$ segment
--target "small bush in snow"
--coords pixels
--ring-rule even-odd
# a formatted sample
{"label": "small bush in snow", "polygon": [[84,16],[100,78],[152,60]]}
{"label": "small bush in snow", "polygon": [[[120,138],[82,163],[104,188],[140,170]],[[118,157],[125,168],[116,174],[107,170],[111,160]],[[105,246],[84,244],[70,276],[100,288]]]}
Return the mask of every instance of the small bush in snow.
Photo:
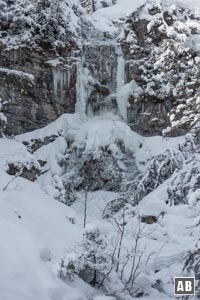
{"label": "small bush in snow", "polygon": [[100,234],[99,228],[92,224],[87,224],[84,234],[83,241],[81,248],[78,254],[73,253],[67,254],[61,261],[59,274],[61,278],[73,280],[77,277],[82,279],[93,286],[99,287],[103,285],[105,281],[113,270],[115,265],[113,254],[113,248],[110,248],[107,242],[105,237]]}

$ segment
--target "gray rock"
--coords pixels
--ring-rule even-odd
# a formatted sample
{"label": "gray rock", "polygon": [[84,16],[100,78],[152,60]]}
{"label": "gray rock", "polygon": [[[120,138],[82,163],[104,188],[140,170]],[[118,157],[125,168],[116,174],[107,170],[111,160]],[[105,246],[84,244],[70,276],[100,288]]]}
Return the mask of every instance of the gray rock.
{"label": "gray rock", "polygon": [[[65,112],[74,112],[76,93],[75,87],[76,67],[73,63],[71,56],[63,61],[67,64],[66,65],[62,64],[56,69],[45,62],[49,59],[55,58],[54,53],[40,49],[21,48],[14,50],[7,50],[2,47],[0,49],[0,65],[2,69],[6,69],[15,70],[30,74],[34,76],[34,80],[31,80],[27,77],[22,77],[15,72],[0,72],[0,97],[7,102],[2,109],[8,120],[7,126],[4,132],[9,135],[22,133],[39,128],[48,124]],[[70,76],[67,76],[67,68],[70,69]],[[55,90],[55,84],[57,84],[57,90]]]}

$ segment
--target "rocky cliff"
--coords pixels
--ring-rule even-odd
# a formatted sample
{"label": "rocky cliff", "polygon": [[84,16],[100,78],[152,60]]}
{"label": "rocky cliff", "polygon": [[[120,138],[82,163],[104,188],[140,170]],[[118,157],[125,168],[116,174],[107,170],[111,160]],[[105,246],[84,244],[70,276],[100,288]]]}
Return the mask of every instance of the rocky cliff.
{"label": "rocky cliff", "polygon": [[74,112],[76,99],[76,62],[75,58],[79,41],[78,10],[77,5],[69,2],[60,5],[55,1],[38,1],[34,3],[31,1],[24,2],[16,1],[1,1],[0,26],[1,35],[0,40],[0,73],[1,89],[0,96],[4,103],[3,110],[9,121],[6,128],[5,133],[11,135],[22,132],[29,131],[47,124],[65,112]]}
{"label": "rocky cliff", "polygon": [[[108,111],[112,111],[120,116],[133,129],[143,135],[153,135],[157,134],[180,135],[187,131],[198,119],[199,85],[199,66],[200,62],[198,41],[200,32],[199,17],[193,11],[179,7],[163,6],[156,0],[142,6],[128,16],[112,23],[110,27],[97,26],[98,15],[86,16],[79,3],[55,4],[38,0],[35,4],[24,5],[17,1],[1,1],[1,9],[0,82],[0,96],[4,102],[3,111],[8,119],[5,133],[10,135],[29,131],[44,126],[65,112],[73,112],[77,110],[82,110],[82,115],[99,115]],[[9,11],[8,18],[5,11]]]}

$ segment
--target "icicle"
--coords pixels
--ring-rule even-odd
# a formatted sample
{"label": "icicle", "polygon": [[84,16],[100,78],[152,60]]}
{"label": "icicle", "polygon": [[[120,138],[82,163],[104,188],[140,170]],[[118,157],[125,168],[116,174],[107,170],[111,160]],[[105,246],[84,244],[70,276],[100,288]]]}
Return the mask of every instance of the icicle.
{"label": "icicle", "polygon": [[57,59],[48,60],[47,63],[47,64],[51,66],[53,79],[53,84],[54,92],[55,96],[58,96],[58,92],[59,90],[59,95],[60,97],[64,97],[64,89],[66,86],[67,82],[66,65],[63,65],[59,58],[55,58]]}
{"label": "icicle", "polygon": [[57,95],[58,88],[60,85],[60,72],[59,67],[54,67],[52,68],[53,78],[54,94]]}
{"label": "icicle", "polygon": [[79,117],[83,120],[85,120],[86,116],[86,110],[87,100],[85,88],[85,77],[83,65],[84,65],[84,58],[82,57],[80,61],[77,65],[77,69],[76,76],[77,76],[76,81],[76,112],[81,116]]}
{"label": "icicle", "polygon": [[66,77],[67,83],[67,84],[68,89],[70,87],[71,77],[71,67],[68,67],[67,70],[67,79]]}
{"label": "icicle", "polygon": [[54,91],[55,96],[58,96],[58,90],[60,90],[60,93],[59,93],[62,97],[64,94],[64,90],[63,90],[66,85],[66,76],[65,72],[67,72],[59,66],[57,66],[52,68],[53,79],[53,83]]}
{"label": "icicle", "polygon": [[64,72],[61,68],[59,71],[59,79],[60,91],[60,95],[63,95],[63,91],[64,79]]}

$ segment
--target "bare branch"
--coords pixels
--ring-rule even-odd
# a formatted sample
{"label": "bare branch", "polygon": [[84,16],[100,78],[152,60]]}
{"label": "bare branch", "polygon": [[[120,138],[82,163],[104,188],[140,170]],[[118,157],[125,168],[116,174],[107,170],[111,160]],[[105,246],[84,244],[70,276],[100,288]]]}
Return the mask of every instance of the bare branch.
{"label": "bare branch", "polygon": [[7,189],[10,184],[23,173],[19,173],[15,175],[3,188],[2,191],[4,191],[9,190]]}

